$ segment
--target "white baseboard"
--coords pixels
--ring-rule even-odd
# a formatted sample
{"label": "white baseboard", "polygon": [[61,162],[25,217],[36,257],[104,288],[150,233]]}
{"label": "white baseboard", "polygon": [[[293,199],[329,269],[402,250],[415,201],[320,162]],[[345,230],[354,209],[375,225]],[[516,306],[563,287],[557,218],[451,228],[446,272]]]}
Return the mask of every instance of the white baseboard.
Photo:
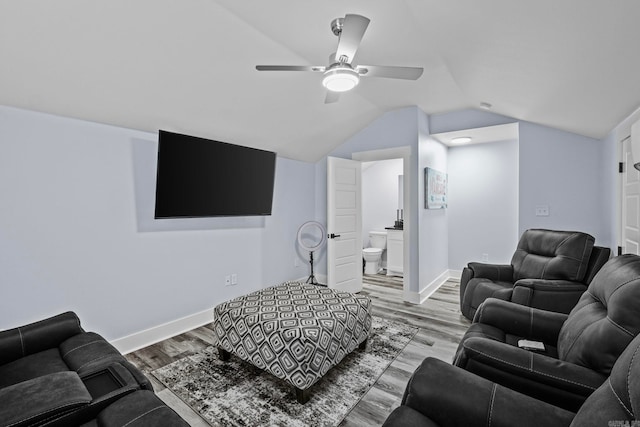
{"label": "white baseboard", "polygon": [[126,354],[191,330],[213,322],[213,308],[203,311],[138,332],[112,341],[111,344],[123,354]]}
{"label": "white baseboard", "polygon": [[[213,322],[213,308],[172,321],[111,341],[111,344],[123,354],[127,354],[156,343],[191,330]],[[419,292],[404,291],[404,300],[414,304],[421,304],[443,284],[448,280],[459,280],[461,272],[454,270],[447,270],[439,276]],[[327,279],[327,275],[315,275],[319,283],[326,283]],[[304,282],[309,277],[304,277],[297,280]]]}
{"label": "white baseboard", "polygon": [[419,292],[405,291],[404,294],[404,301],[415,304],[421,304],[425,301],[447,281],[450,280],[458,281],[462,272],[455,270],[446,270]]}

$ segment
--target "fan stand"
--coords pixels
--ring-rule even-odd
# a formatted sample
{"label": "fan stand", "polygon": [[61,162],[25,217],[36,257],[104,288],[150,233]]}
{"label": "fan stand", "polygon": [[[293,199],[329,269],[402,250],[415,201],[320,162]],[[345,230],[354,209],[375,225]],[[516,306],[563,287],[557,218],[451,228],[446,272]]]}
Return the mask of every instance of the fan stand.
{"label": "fan stand", "polygon": [[313,257],[314,251],[310,251],[310,261],[309,259],[310,264],[311,272],[309,277],[306,282],[306,283],[315,285],[320,286],[326,286],[328,285],[321,284],[317,281],[315,276],[314,273],[314,262]]}
{"label": "fan stand", "polygon": [[[318,221],[309,221],[305,223],[298,229],[297,237],[298,245],[309,252],[310,275],[306,281],[307,284],[326,287],[328,285],[319,283],[316,278],[314,272],[314,252],[326,243],[326,230]],[[313,245],[306,244],[303,238],[304,231],[308,228],[312,228],[313,227],[319,229],[319,241]]]}

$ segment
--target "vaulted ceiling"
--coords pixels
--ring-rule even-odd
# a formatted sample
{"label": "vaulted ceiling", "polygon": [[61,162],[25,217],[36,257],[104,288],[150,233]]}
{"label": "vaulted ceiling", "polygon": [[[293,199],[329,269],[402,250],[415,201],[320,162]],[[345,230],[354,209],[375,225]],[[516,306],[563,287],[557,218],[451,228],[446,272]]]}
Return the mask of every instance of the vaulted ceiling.
{"label": "vaulted ceiling", "polygon": [[[359,1],[241,0],[7,0],[0,2],[0,104],[152,132],[163,129],[272,150],[285,157],[314,162],[386,111],[414,104],[429,114],[479,107],[482,102],[491,103],[493,112],[600,139],[640,105],[640,2],[629,0],[363,0]],[[371,19],[354,63],[424,67],[424,75],[417,81],[368,78],[334,104],[326,104],[321,74],[298,72],[257,72],[255,64],[327,65],[329,54],[336,51],[337,39],[330,30],[330,21],[349,13],[361,14]]]}

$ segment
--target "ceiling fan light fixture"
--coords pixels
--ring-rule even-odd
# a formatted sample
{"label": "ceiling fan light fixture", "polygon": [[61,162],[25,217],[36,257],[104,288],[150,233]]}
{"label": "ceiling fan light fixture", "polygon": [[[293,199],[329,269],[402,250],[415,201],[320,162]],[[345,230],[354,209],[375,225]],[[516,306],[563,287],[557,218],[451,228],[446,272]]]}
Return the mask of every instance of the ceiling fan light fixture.
{"label": "ceiling fan light fixture", "polygon": [[358,72],[347,66],[339,66],[337,67],[331,68],[325,72],[322,82],[323,86],[328,90],[335,92],[344,92],[352,89],[359,84],[360,77]]}

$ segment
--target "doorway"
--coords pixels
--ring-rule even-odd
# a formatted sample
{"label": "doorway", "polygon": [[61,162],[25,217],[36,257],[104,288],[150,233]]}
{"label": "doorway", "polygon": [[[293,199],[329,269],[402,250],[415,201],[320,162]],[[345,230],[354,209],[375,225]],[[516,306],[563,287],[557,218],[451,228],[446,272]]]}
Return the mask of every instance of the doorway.
{"label": "doorway", "polygon": [[[411,147],[400,147],[398,148],[384,149],[352,153],[352,159],[362,162],[368,162],[390,160],[395,160],[397,159],[402,161],[402,174],[404,178],[402,188],[402,195],[398,208],[402,209],[403,215],[402,245],[403,259],[403,275],[402,279],[404,300],[408,301],[409,286],[411,270],[410,269],[410,234],[413,224],[413,220],[410,209],[411,185],[412,181],[411,176],[410,165]],[[389,226],[393,226],[394,218],[389,218]],[[362,210],[359,215],[362,219]],[[389,243],[387,240],[387,248]]]}
{"label": "doorway", "polygon": [[621,142],[620,199],[620,222],[619,255],[624,254],[640,254],[640,172],[635,169],[631,151],[631,137],[626,137]]}

